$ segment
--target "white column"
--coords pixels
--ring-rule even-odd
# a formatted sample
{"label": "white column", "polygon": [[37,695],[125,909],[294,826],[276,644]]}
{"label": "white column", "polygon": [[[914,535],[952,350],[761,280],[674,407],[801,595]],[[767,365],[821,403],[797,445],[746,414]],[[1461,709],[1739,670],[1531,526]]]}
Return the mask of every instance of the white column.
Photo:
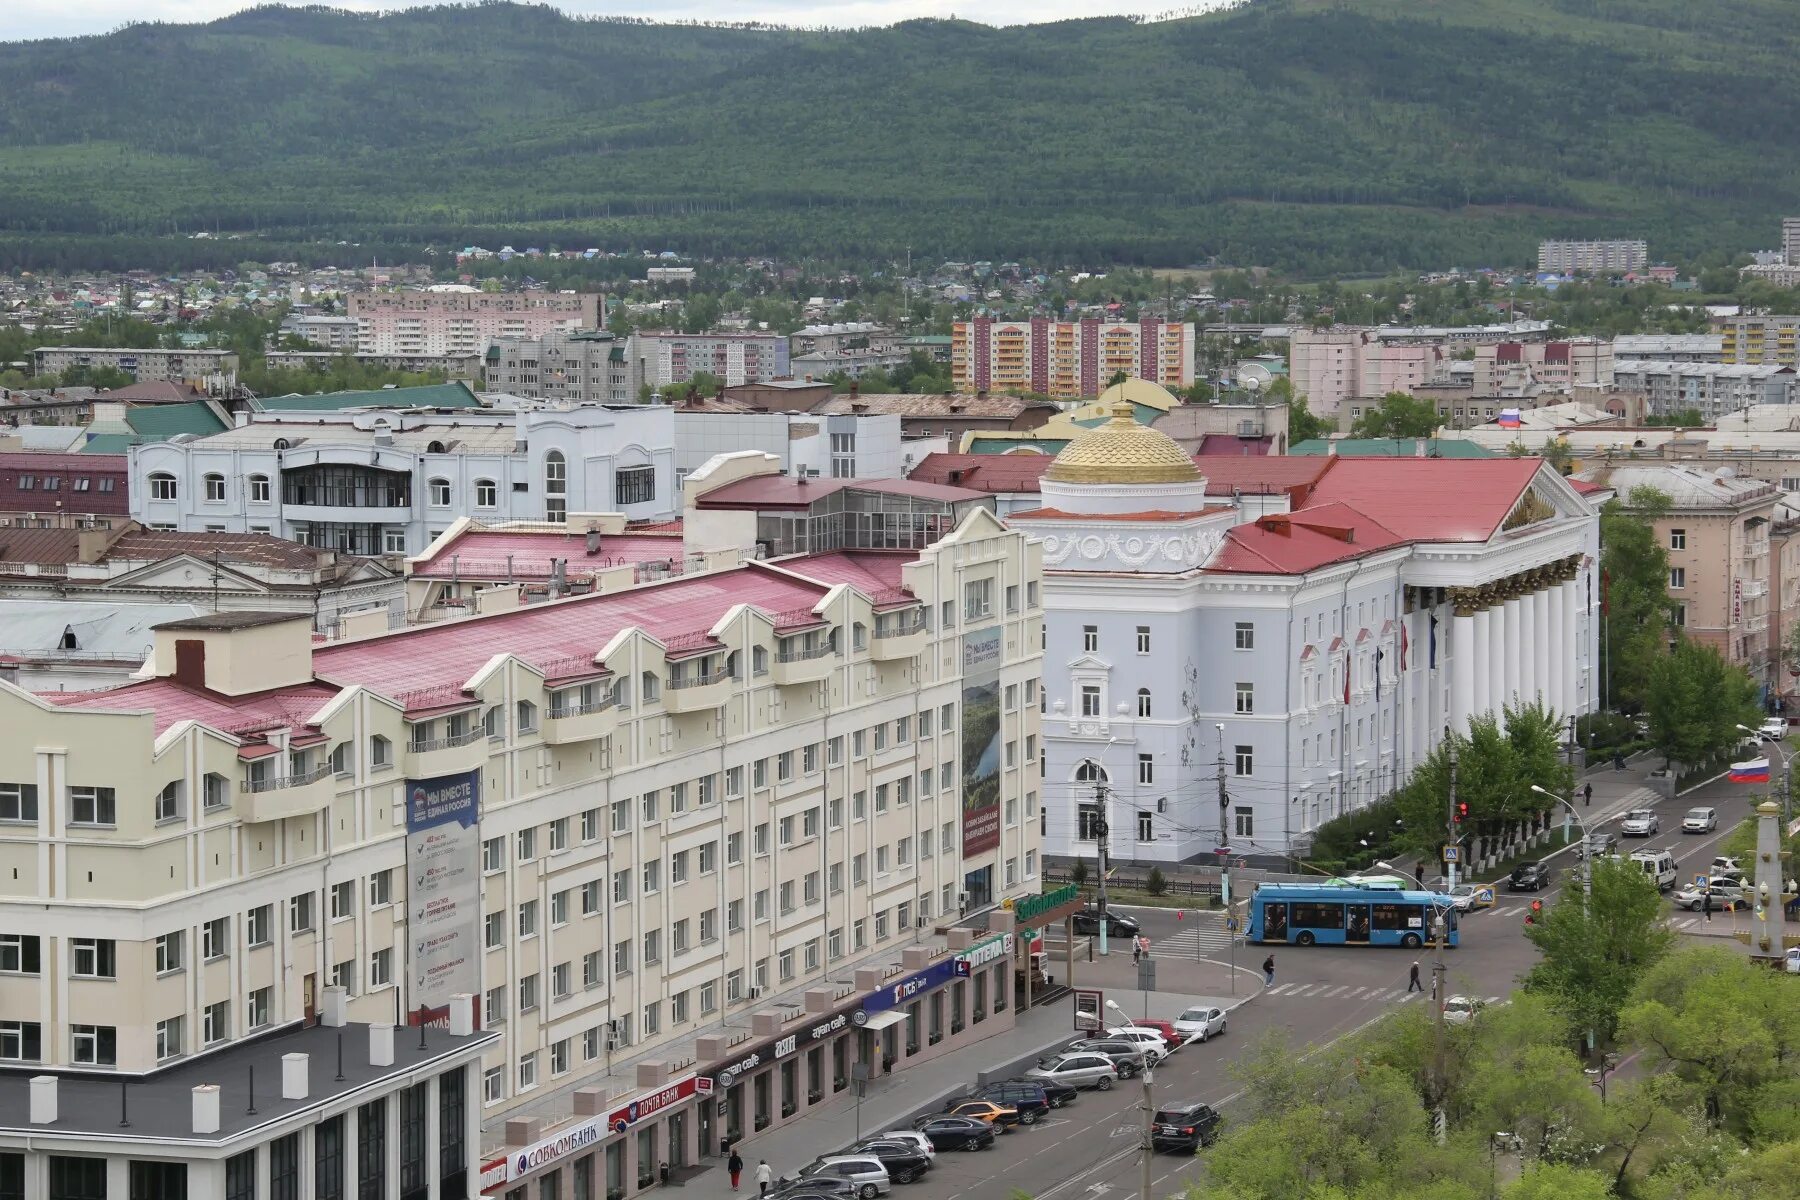
{"label": "white column", "polygon": [[1584,601],[1579,580],[1569,580],[1558,586],[1557,618],[1562,622],[1566,665],[1563,706],[1566,712],[1578,714],[1584,712],[1581,682],[1584,666],[1594,666],[1588,660],[1588,647],[1582,643],[1579,635],[1578,615]]}
{"label": "white column", "polygon": [[1485,674],[1488,654],[1489,614],[1487,610],[1459,605],[1451,622],[1451,636],[1452,707],[1450,724],[1453,731],[1459,734],[1466,734],[1470,720],[1475,713],[1477,674]]}
{"label": "white column", "polygon": [[1501,716],[1508,693],[1507,684],[1507,643],[1516,632],[1516,626],[1505,602],[1495,601],[1489,604],[1489,654],[1485,678],[1477,682],[1476,714],[1491,712],[1497,721]]}
{"label": "white column", "polygon": [[1516,703],[1523,693],[1523,664],[1527,658],[1525,646],[1528,633],[1526,623],[1527,610],[1522,599],[1514,594],[1504,602],[1506,632],[1504,652],[1504,671],[1501,703],[1495,707],[1502,710],[1505,705]]}
{"label": "white column", "polygon": [[1405,657],[1405,673],[1407,708],[1405,772],[1409,774],[1429,753],[1429,719],[1430,673],[1428,667],[1429,609],[1419,608],[1406,616],[1407,650]]}
{"label": "white column", "polygon": [[1558,718],[1565,723],[1572,713],[1565,706],[1567,692],[1566,681],[1572,668],[1570,658],[1574,650],[1566,645],[1562,608],[1565,599],[1562,584],[1553,584],[1545,590],[1546,613],[1541,627],[1545,627],[1548,652],[1548,672],[1543,703],[1554,708]]}
{"label": "white column", "polygon": [[425,1114],[426,1180],[429,1196],[440,1195],[442,1181],[440,1148],[442,1141],[440,1099],[440,1076],[433,1075],[426,1082]]}
{"label": "white column", "polygon": [[1529,597],[1532,608],[1532,634],[1531,650],[1533,655],[1532,688],[1530,700],[1544,704],[1548,709],[1560,712],[1552,679],[1550,628],[1552,624],[1549,588],[1541,584]]}

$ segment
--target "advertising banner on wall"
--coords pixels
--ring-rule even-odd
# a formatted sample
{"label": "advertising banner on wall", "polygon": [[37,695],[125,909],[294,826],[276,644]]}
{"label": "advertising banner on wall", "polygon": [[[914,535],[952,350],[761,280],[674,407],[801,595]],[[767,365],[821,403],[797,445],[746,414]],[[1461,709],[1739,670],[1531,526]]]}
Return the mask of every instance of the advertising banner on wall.
{"label": "advertising banner on wall", "polygon": [[479,771],[407,781],[408,1008],[410,1022],[446,1020],[451,996],[457,993],[480,994],[479,962],[481,927],[481,893],[479,815]]}
{"label": "advertising banner on wall", "polygon": [[1001,722],[999,672],[1002,659],[1003,629],[997,627],[965,635],[962,644],[962,667],[963,685],[961,742],[960,746],[963,796],[962,851],[965,859],[993,849],[999,844],[1000,812]]}

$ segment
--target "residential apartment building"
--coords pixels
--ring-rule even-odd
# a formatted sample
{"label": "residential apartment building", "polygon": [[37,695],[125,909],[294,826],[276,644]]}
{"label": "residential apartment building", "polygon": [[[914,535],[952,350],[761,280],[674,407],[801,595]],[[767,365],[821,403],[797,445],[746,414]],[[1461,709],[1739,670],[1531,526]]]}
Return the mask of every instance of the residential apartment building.
{"label": "residential apartment building", "polygon": [[505,337],[533,337],[563,329],[596,329],[602,324],[603,298],[597,293],[549,292],[486,292],[451,285],[420,291],[352,292],[347,299],[347,314],[357,321],[357,352],[376,355],[481,355],[490,340]]}
{"label": "residential apartment building", "polygon": [[894,479],[905,475],[902,445],[902,418],[897,414],[836,414],[736,412],[709,411],[706,407],[678,406],[674,413],[677,476],[684,477],[718,454],[746,450],[762,451],[774,457],[789,475],[849,479]]}
{"label": "residential apartment building", "polygon": [[359,323],[355,317],[343,315],[289,313],[280,324],[279,333],[302,339],[321,349],[337,351],[353,351],[357,347]]}
{"label": "residential apartment building", "polygon": [[186,384],[211,394],[220,394],[237,384],[239,361],[236,352],[213,349],[188,349],[45,346],[33,350],[33,366],[35,374],[60,373],[73,367],[108,368],[123,371],[139,382],[169,381]]}
{"label": "residential apartment building", "polygon": [[1643,240],[1614,239],[1610,240],[1547,240],[1540,243],[1536,268],[1542,272],[1605,274],[1621,274],[1644,270],[1648,265],[1647,242]]}
{"label": "residential apartment building", "polygon": [[1289,371],[1295,394],[1304,397],[1313,414],[1323,416],[1335,416],[1350,400],[1379,397],[1393,391],[1408,392],[1434,377],[1448,357],[1443,346],[1431,342],[1382,339],[1374,328],[1336,327],[1320,330],[1295,327],[1290,340]]}
{"label": "residential apartment building", "polygon": [[0,452],[0,528],[35,529],[108,528],[129,516],[129,464],[124,454],[25,452]]}
{"label": "residential apartment building", "polygon": [[1474,395],[1493,396],[1515,392],[1537,385],[1564,392],[1577,387],[1609,387],[1614,383],[1615,349],[1611,340],[1584,337],[1564,340],[1527,342],[1507,341],[1474,346],[1472,386]]}
{"label": "residential apartment building", "polygon": [[1042,542],[1045,576],[1045,850],[1086,859],[1105,837],[1112,861],[1209,862],[1222,844],[1235,856],[1275,858],[1304,850],[1319,824],[1366,806],[1402,785],[1449,730],[1522,698],[1539,699],[1560,716],[1594,711],[1597,706],[1596,510],[1540,459],[1294,458],[1251,456],[1196,460],[1125,412],[1064,448],[1039,481],[1043,508],[1012,512],[1007,522]]}
{"label": "residential apartment building", "polygon": [[[1040,603],[1037,547],[1000,524],[980,493],[913,487],[900,495],[839,489],[813,502],[757,455],[738,455],[690,481],[691,527],[765,540],[778,560],[377,636],[315,645],[308,621],[275,614],[213,613],[156,628],[152,676],[106,692],[37,696],[0,682],[8,738],[0,746],[0,951],[8,956],[0,994],[12,1055],[41,1069],[144,1074],[308,1020],[445,1020],[497,1034],[479,1046],[484,1186],[517,1185],[592,1148],[609,1195],[655,1187],[659,1162],[679,1167],[844,1092],[853,1060],[875,1075],[1010,1027],[1016,957],[1010,934],[938,935],[960,916],[1037,892]],[[768,477],[791,492],[772,512],[742,501]],[[581,1140],[538,1153],[570,1128]],[[702,508],[721,489],[738,499]]]}
{"label": "residential apartment building", "polygon": [[1800,217],[1783,217],[1781,224],[1782,257],[1785,263],[1794,266],[1800,266]]}
{"label": "residential apartment building", "polygon": [[1706,334],[1652,334],[1618,335],[1611,339],[1615,360],[1646,359],[1670,361],[1717,362],[1723,359],[1723,336],[1715,332]]}
{"label": "residential apartment building", "polygon": [[1741,314],[1711,318],[1711,328],[1721,341],[1719,362],[1796,367],[1796,346],[1800,333],[1800,315]]}
{"label": "residential apartment building", "polygon": [[371,410],[255,413],[230,430],[207,437],[130,447],[132,516],[152,528],[264,533],[355,555],[417,554],[462,515],[491,520],[545,520],[561,524],[570,513],[617,512],[636,520],[668,519],[679,511],[674,470],[673,410],[663,406],[591,407],[568,409],[414,411]]}
{"label": "residential apartment building", "polygon": [[784,334],[718,331],[696,334],[657,330],[640,330],[632,335],[627,352],[636,363],[643,382],[654,388],[690,381],[698,372],[708,374],[728,385],[767,381],[789,376],[789,343]]}
{"label": "residential apartment building", "polygon": [[1759,365],[1632,360],[1616,364],[1614,382],[1620,390],[1643,393],[1649,414],[1661,416],[1692,409],[1700,412],[1703,421],[1710,424],[1752,406],[1793,404],[1797,397],[1795,367],[1771,364]]}
{"label": "residential apartment building", "polygon": [[[359,363],[391,370],[420,373],[433,372],[441,373],[450,380],[477,381],[481,378],[483,359],[480,354],[367,354],[353,351],[349,354]],[[310,351],[272,350],[265,353],[266,364],[271,367],[327,369],[344,356],[346,351],[314,350]]]}
{"label": "residential apartment building", "polygon": [[[1777,522],[1787,525],[1792,521],[1778,486],[1731,472],[1679,464],[1644,464],[1627,462],[1595,467],[1578,478],[1607,487],[1625,504],[1636,487],[1652,487],[1670,499],[1669,512],[1653,519],[1656,534],[1670,556],[1669,597],[1678,604],[1676,621],[1689,638],[1714,647],[1731,662],[1744,667],[1766,689],[1781,688],[1783,637],[1797,614],[1771,584],[1783,576],[1792,581],[1795,563],[1777,564],[1771,535]],[[1785,534],[1779,548],[1790,558]]]}
{"label": "residential apartment building", "polygon": [[840,323],[807,325],[789,336],[790,352],[795,357],[814,354],[831,355],[854,351],[884,352],[900,348],[901,340],[893,330],[874,322],[842,322]]}
{"label": "residential apartment building", "polygon": [[1068,399],[1095,399],[1120,372],[1128,377],[1145,379],[1171,389],[1184,389],[1193,383],[1195,336],[1193,324],[1147,319],[1133,322],[1089,318],[1074,322],[1035,318],[1024,321],[1003,321],[985,317],[956,323],[952,328],[950,358],[953,385],[959,392],[1030,391]]}
{"label": "residential apartment building", "polygon": [[628,343],[603,330],[555,331],[535,337],[501,337],[488,342],[483,376],[487,390],[528,398],[572,404],[633,404],[638,403],[643,364],[628,353]]}

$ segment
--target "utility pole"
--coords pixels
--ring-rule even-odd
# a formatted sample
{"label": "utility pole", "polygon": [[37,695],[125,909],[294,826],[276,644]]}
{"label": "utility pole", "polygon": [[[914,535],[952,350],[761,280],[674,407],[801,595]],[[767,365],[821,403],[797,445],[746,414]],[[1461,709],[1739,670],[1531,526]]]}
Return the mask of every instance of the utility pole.
{"label": "utility pole", "polygon": [[1098,844],[1098,890],[1097,895],[1099,951],[1102,956],[1108,955],[1107,877],[1109,869],[1109,809],[1106,785],[1103,775],[1097,770],[1095,784],[1095,799],[1099,811],[1095,827]]}
{"label": "utility pole", "polygon": [[1153,1072],[1147,1065],[1142,1073],[1143,1089],[1142,1104],[1143,1108],[1142,1143],[1140,1158],[1140,1200],[1152,1200],[1152,1181],[1151,1176],[1154,1153],[1154,1115],[1156,1110],[1153,1098]]}
{"label": "utility pole", "polygon": [[1434,1135],[1441,1144],[1444,1138],[1445,1126],[1444,1102],[1447,1091],[1445,1003],[1446,967],[1444,960],[1444,935],[1446,920],[1444,910],[1440,907],[1433,915],[1433,941],[1434,951],[1432,1000],[1434,1007],[1434,1064],[1433,1127]]}
{"label": "utility pole", "polygon": [[[1219,741],[1219,752],[1217,760],[1217,794],[1219,810],[1219,836],[1218,847],[1228,850],[1231,844],[1228,823],[1228,809],[1229,799],[1226,787],[1225,760],[1223,748],[1224,727],[1221,723],[1217,726]],[[1229,878],[1230,874],[1230,854],[1226,853],[1220,861],[1220,902],[1229,910],[1231,899]]]}
{"label": "utility pole", "polygon": [[[1449,783],[1447,803],[1446,824],[1447,845],[1458,845],[1457,828],[1457,762],[1452,742],[1449,763]],[[1444,864],[1447,870],[1448,885],[1452,890],[1456,886],[1458,863],[1453,860]],[[1446,727],[1446,740],[1450,739],[1450,731]]]}

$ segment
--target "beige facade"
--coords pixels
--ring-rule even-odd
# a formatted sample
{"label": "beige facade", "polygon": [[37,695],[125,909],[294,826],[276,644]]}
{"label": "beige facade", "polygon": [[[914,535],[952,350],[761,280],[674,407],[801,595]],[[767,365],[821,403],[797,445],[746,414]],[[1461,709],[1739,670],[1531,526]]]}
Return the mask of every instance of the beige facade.
{"label": "beige facade", "polygon": [[[0,684],[0,994],[0,1021],[30,1026],[36,1064],[138,1072],[311,1015],[328,984],[347,988],[350,1020],[385,1021],[419,1007],[409,979],[407,812],[411,784],[470,771],[479,776],[481,861],[478,972],[483,1021],[503,1034],[484,1056],[486,1115],[567,1113],[566,1090],[645,1053],[669,1062],[692,1057],[695,1038],[866,961],[890,961],[959,911],[1038,890],[1039,550],[982,509],[901,568],[903,598],[810,579],[802,557],[329,646],[314,646],[308,620],[230,613],[158,629],[153,679],[107,693],[45,698]],[[998,789],[997,846],[965,847],[961,731],[965,650],[974,638],[995,646]],[[581,652],[548,658],[541,634],[560,615]],[[695,625],[692,636],[647,633],[643,614],[677,612]],[[799,612],[767,608],[788,593],[811,598]],[[498,647],[464,671],[471,644]]]}

